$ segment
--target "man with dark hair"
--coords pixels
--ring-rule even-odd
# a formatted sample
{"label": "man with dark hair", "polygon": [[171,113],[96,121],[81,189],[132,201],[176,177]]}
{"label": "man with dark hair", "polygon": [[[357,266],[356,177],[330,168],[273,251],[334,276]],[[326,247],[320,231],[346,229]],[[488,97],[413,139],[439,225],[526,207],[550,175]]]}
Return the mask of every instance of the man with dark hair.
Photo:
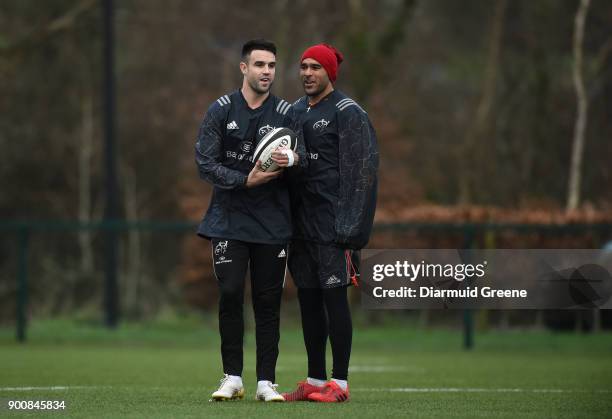
{"label": "man with dark hair", "polygon": [[[341,402],[349,399],[348,370],[352,339],[352,325],[346,290],[351,283],[357,285],[359,250],[367,244],[371,232],[376,204],[378,157],[376,134],[365,111],[354,101],[333,87],[343,55],[330,45],[320,44],[306,49],[301,58],[300,75],[306,95],[292,105],[301,120],[309,165],[291,187],[294,224],[294,239],[291,243],[289,265],[290,271],[298,289],[304,339],[308,358],[308,379],[299,383],[297,390],[283,395],[287,401],[308,400],[322,402]],[[329,335],[333,358],[332,380],[328,382],[325,363],[326,343]]]}
{"label": "man with dark hair", "polygon": [[275,44],[269,41],[262,39],[257,39],[248,41],[243,45],[241,54],[242,62],[248,62],[249,54],[254,50],[258,50],[271,52],[275,57],[277,50]]}
{"label": "man with dark hair", "polygon": [[243,77],[242,88],[217,98],[208,109],[200,128],[196,145],[196,160],[200,177],[214,185],[210,206],[198,230],[199,235],[211,240],[214,271],[220,292],[219,309],[219,325],[224,376],[219,389],[212,394],[212,400],[242,399],[245,393],[242,381],[244,324],[243,315],[244,285],[246,271],[250,268],[252,295],[256,327],[256,369],[258,384],[255,398],[265,401],[285,401],[275,388],[275,369],[278,356],[280,302],[286,269],[287,245],[292,233],[289,193],[284,169],[274,172],[263,172],[260,168],[261,162],[253,162],[253,153],[259,141],[270,131],[278,127],[289,127],[299,136],[297,153],[287,149],[273,153],[273,159],[282,168],[306,164],[304,146],[301,130],[290,104],[269,93],[275,77],[276,49],[273,43],[263,40],[252,40],[243,45],[240,67]]}

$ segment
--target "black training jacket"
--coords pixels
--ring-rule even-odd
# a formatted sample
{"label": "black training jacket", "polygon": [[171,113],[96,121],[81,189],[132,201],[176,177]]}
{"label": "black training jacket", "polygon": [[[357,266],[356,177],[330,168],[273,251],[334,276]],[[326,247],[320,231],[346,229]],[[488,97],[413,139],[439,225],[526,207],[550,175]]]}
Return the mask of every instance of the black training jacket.
{"label": "black training jacket", "polygon": [[[200,177],[214,185],[213,193],[209,207],[198,229],[198,234],[207,238],[233,239],[248,242],[270,244],[282,244],[288,242],[292,234],[292,227],[287,176],[284,174],[279,178],[253,188],[246,188],[245,184],[249,173],[254,165],[252,158],[257,144],[267,132],[279,127],[286,127],[295,131],[298,137],[297,151],[300,166],[307,165],[301,127],[295,117],[294,111],[289,103],[271,94],[260,107],[254,110],[249,108],[240,90],[218,98],[209,108],[200,127],[196,145],[196,161]],[[297,170],[293,167],[284,170],[289,171]]]}
{"label": "black training jacket", "polygon": [[340,91],[335,90],[313,107],[308,107],[308,97],[303,97],[294,103],[293,107],[301,122],[306,146],[308,165],[294,181],[291,191],[295,238],[336,245],[347,248],[356,249],[363,248],[367,244],[371,232],[376,205],[377,189],[377,174],[379,159],[376,134],[366,112],[355,102]]}

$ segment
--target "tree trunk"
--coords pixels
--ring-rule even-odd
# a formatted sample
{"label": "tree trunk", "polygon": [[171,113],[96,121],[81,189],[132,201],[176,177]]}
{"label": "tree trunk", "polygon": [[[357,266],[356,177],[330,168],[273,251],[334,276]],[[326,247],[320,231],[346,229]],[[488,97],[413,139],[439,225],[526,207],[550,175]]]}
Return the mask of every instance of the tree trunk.
{"label": "tree trunk", "polygon": [[[283,97],[287,98],[286,89],[288,79],[293,76],[296,68],[294,57],[288,56],[287,52],[290,50],[289,45],[289,35],[291,32],[290,19],[282,19],[277,23],[274,37],[275,43],[279,52],[282,54],[280,59],[277,58],[276,68],[275,87],[276,92],[280,92]],[[289,6],[288,0],[276,0],[274,4],[275,13],[282,15],[286,14]],[[290,103],[293,101],[287,99]]]}
{"label": "tree trunk", "polygon": [[[138,297],[140,293],[141,279],[142,256],[141,251],[142,246],[141,233],[137,228],[128,229],[127,238],[127,243],[124,280],[125,309],[129,313],[138,313],[139,309],[138,301]],[[126,218],[128,222],[139,221],[139,202],[136,184],[136,177],[134,172],[129,166],[123,169],[124,177],[125,203]]]}
{"label": "tree trunk", "polygon": [[[79,155],[79,184],[78,207],[79,221],[82,223],[87,223],[91,221],[92,210],[91,163],[93,148],[94,123],[93,108],[93,102],[91,94],[85,93],[81,101],[82,121]],[[91,230],[79,230],[78,236],[81,258],[81,271],[88,274],[93,271],[93,260],[92,237]]]}
{"label": "tree trunk", "polygon": [[463,146],[460,155],[460,172],[458,189],[459,195],[458,199],[460,204],[471,204],[474,198],[474,181],[476,173],[480,166],[477,155],[480,146],[490,125],[490,116],[495,97],[504,22],[507,0],[497,0],[491,23],[487,59],[482,85],[482,91],[476,109],[474,118],[468,128]]}
{"label": "tree trunk", "polygon": [[569,177],[566,211],[571,211],[577,208],[580,201],[583,152],[585,139],[585,134],[587,121],[588,103],[585,91],[582,68],[584,28],[590,0],[581,0],[575,19],[573,43],[574,64],[573,69],[573,80],[577,98],[577,113],[575,125]]}

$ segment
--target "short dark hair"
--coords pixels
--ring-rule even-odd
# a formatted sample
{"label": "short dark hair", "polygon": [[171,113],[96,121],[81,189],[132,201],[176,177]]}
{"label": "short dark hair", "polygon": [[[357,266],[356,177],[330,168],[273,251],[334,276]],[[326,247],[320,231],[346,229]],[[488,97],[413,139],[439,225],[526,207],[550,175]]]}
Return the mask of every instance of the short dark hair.
{"label": "short dark hair", "polygon": [[275,55],[277,50],[275,45],[273,42],[263,39],[255,39],[247,42],[243,45],[242,50],[242,60],[247,61],[249,54],[254,50],[263,50],[271,52]]}

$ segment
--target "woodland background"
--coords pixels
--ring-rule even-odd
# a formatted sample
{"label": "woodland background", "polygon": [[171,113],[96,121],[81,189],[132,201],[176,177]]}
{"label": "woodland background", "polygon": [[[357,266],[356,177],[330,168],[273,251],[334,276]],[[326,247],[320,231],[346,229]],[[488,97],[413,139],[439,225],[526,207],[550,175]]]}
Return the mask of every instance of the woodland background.
{"label": "woodland background", "polygon": [[[298,59],[305,47],[320,42],[330,42],[346,55],[336,87],[356,99],[368,112],[378,134],[381,157],[380,188],[376,223],[431,222],[435,223],[496,222],[559,224],[612,221],[612,2],[605,0],[427,0],[253,1],[123,0],[115,3],[119,195],[122,220],[184,220],[197,223],[207,207],[211,188],[197,177],[193,149],[198,126],[210,102],[240,85],[239,50],[247,39],[265,37],[278,45],[275,93],[291,102],[303,94],[298,78]],[[32,1],[2,0],[0,10],[0,220],[101,220],[104,209],[102,103],[102,31],[100,2],[92,0],[62,0]],[[207,243],[194,237],[193,231],[149,231],[132,229],[120,235],[121,304],[125,316],[139,318],[155,315],[167,307],[182,310],[213,308],[217,299]],[[94,229],[34,234],[30,247],[30,284],[32,316],[99,311],[102,285],[101,234]],[[14,233],[0,230],[0,314],[5,322],[14,314],[16,255]],[[503,239],[504,247],[596,247],[610,238],[588,232],[570,236],[510,235]],[[395,236],[387,231],[373,236],[374,247],[461,246],[461,238],[444,233]],[[583,152],[575,147],[576,139],[584,141]],[[572,170],[579,180],[569,187]]]}

